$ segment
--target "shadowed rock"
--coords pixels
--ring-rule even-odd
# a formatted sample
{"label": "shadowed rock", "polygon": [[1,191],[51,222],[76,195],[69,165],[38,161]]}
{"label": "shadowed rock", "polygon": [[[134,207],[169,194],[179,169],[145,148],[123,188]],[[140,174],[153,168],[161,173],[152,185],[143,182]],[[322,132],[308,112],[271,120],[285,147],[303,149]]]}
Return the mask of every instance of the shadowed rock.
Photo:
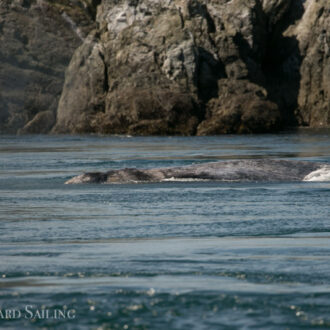
{"label": "shadowed rock", "polygon": [[247,182],[252,181],[268,182],[291,181],[300,181],[304,180],[306,176],[327,166],[321,163],[299,161],[275,160],[259,159],[257,160],[240,160],[208,163],[177,167],[145,169],[127,168],[116,170],[112,170],[104,173],[100,172],[87,173],[74,177],[66,182],[66,184],[93,183],[128,183],[151,182],[174,181],[199,181],[206,180],[230,182]]}
{"label": "shadowed rock", "polygon": [[74,1],[60,0],[0,0],[0,133],[29,133],[48,133],[56,121],[56,112],[64,81],[64,73],[76,48],[81,44],[95,25],[92,14],[93,5],[92,0],[78,0]]}

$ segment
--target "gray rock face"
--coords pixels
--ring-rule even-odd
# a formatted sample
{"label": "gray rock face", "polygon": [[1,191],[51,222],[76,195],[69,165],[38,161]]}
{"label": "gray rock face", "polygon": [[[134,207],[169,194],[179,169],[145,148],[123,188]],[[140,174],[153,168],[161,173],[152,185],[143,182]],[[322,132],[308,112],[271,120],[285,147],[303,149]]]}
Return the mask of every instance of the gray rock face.
{"label": "gray rock face", "polygon": [[[0,41],[7,46],[0,49],[0,132],[26,133],[51,131],[57,133],[151,134],[205,135],[209,134],[271,132],[287,126],[305,125],[315,127],[330,127],[330,2],[326,0],[120,0],[113,1],[103,0],[2,0],[0,4]],[[66,67],[65,83],[63,76]]]}
{"label": "gray rock face", "polygon": [[313,127],[330,127],[330,77],[329,73],[330,67],[330,2],[326,0],[315,1],[311,0],[297,1],[292,1],[282,20],[274,26],[268,48],[268,52],[264,66],[268,79],[267,83],[271,98],[276,101],[282,109],[291,109],[292,113],[284,112],[286,121],[291,118],[291,123]]}
{"label": "gray rock face", "polygon": [[38,0],[0,0],[0,133],[48,133],[56,121],[56,112],[64,81],[64,73],[74,51],[82,42],[93,26],[91,6],[83,1],[68,1],[60,0],[56,1]]}
{"label": "gray rock face", "polygon": [[114,2],[102,1],[98,8],[97,17],[98,29],[76,53],[72,60],[66,76],[66,82],[58,110],[58,118],[54,132],[77,132],[86,131],[106,133],[151,134],[200,134],[267,132],[277,130],[286,125],[297,125],[326,126],[330,124],[329,117],[329,4],[327,0],[313,1],[263,0],[247,0],[218,1],[188,0],[136,1],[121,0]]}
{"label": "gray rock face", "polygon": [[[103,173],[101,172],[87,173],[74,177],[66,182],[66,184],[95,183],[130,183],[149,182],[184,181],[196,181],[207,180],[229,182],[272,181],[276,182],[281,181],[301,181],[309,174],[325,166],[324,164],[300,161],[272,160],[260,159],[258,160],[244,160],[217,162],[186,166],[167,168],[145,169],[126,168],[119,170],[114,170]],[[326,170],[329,179],[330,168]]]}
{"label": "gray rock face", "polygon": [[305,4],[305,12],[302,19],[293,26],[288,29],[286,33],[289,35],[294,35],[297,39],[299,43],[299,48],[301,52],[302,60],[300,71],[301,78],[298,99],[298,108],[297,112],[302,123],[314,127],[328,127],[330,124],[330,2],[326,0],[322,1],[315,1],[307,0]]}

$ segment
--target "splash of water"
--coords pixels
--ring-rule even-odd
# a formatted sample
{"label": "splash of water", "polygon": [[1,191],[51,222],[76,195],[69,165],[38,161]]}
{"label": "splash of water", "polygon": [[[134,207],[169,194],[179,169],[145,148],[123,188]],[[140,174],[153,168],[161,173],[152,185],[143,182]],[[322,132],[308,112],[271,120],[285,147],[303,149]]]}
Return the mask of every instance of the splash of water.
{"label": "splash of water", "polygon": [[326,165],[310,173],[306,176],[304,177],[303,181],[311,181],[317,182],[330,181],[330,166],[328,165]]}

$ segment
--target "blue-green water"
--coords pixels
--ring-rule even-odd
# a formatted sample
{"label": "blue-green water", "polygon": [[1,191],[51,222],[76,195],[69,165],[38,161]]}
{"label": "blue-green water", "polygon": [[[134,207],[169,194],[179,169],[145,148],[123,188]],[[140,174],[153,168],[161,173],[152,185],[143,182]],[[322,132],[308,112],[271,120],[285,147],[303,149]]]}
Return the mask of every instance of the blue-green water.
{"label": "blue-green water", "polygon": [[[306,132],[294,134],[179,138],[175,137],[104,137],[0,136],[0,312],[14,309],[21,312],[20,318],[0,317],[0,329],[52,328],[65,329],[309,329],[330,328],[330,182],[241,183],[193,182],[170,182],[143,184],[105,185],[63,185],[66,180],[85,171],[97,171],[130,167],[146,168],[182,165],[211,161],[244,158],[266,158],[306,160],[330,163],[330,132]],[[37,311],[50,310],[50,317],[38,317]],[[55,319],[53,313],[58,310],[65,314]]]}

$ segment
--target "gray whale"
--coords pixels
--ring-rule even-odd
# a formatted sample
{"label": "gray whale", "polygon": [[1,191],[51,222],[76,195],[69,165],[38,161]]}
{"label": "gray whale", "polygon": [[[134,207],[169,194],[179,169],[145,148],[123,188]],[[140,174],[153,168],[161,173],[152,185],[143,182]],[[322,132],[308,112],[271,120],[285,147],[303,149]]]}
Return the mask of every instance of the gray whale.
{"label": "gray whale", "polygon": [[[318,172],[329,166],[323,163],[300,161],[277,160],[263,159],[248,159],[244,160],[223,161],[197,164],[187,166],[147,169],[127,168],[116,170],[112,170],[105,172],[91,172],[76,176],[67,181],[66,184],[97,183],[104,183],[108,184],[117,183],[161,182],[166,181],[198,181],[207,180],[227,182],[241,182],[258,181],[265,182],[298,181],[302,181],[309,175],[312,179],[306,181],[318,181],[313,179],[313,173],[319,174]],[[330,172],[327,168],[327,176]]]}

